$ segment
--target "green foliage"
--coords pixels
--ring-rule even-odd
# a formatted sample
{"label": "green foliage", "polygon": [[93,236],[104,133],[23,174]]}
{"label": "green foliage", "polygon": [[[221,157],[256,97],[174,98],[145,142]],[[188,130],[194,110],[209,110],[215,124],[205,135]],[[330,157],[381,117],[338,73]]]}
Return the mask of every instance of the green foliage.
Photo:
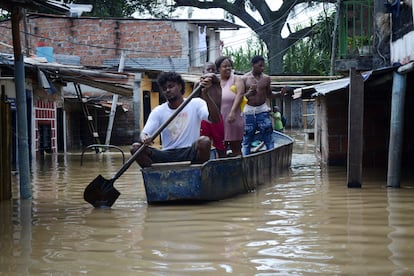
{"label": "green foliage", "polygon": [[[162,18],[166,17],[173,11],[173,7],[165,5],[165,1],[143,0],[75,0],[74,3],[79,4],[90,4],[94,7],[91,12],[82,14],[83,16],[102,17],[131,17],[134,13],[145,14],[149,14],[155,18]],[[53,13],[53,11],[47,11],[41,8],[38,11],[43,12]]]}
{"label": "green foliage", "polygon": [[[251,70],[251,58],[257,55],[262,55],[267,61],[267,54],[268,52],[264,43],[264,42],[257,37],[253,37],[252,39],[247,40],[246,45],[238,48],[234,49],[230,47],[224,47],[224,55],[231,57],[233,61],[234,69],[237,72],[243,73],[247,72]],[[264,72],[268,73],[268,67],[266,67]]]}
{"label": "green foliage", "polygon": [[89,4],[93,5],[93,9],[90,13],[86,13],[82,14],[85,16],[104,17],[124,17],[129,16],[129,5],[127,1],[123,0],[116,1],[104,0],[101,1],[97,0],[79,0],[81,1],[76,1],[77,4]]}
{"label": "green foliage", "polygon": [[[310,36],[301,40],[291,46],[288,50],[284,57],[284,74],[327,75],[328,75],[330,70],[330,59],[332,43],[332,33],[335,14],[318,17],[317,21]],[[261,55],[267,60],[268,56],[268,52],[264,42],[257,37],[248,40],[245,46],[234,49],[228,46],[224,50],[224,54],[231,57],[234,63],[234,67],[235,71],[243,73],[251,70],[251,65],[250,61],[253,56],[257,55]],[[266,73],[268,73],[268,67],[266,67]],[[296,28],[300,29],[300,26]]]}
{"label": "green foliage", "polygon": [[284,57],[284,72],[287,74],[295,74],[318,75],[327,75],[329,72],[329,67],[330,57],[329,53],[321,51],[313,45],[312,40],[308,39],[303,40],[299,41],[290,48]]}
{"label": "green foliage", "polygon": [[10,18],[11,17],[11,13],[9,11],[0,9],[0,21],[2,21]]}
{"label": "green foliage", "polygon": [[318,17],[317,22],[318,23],[313,29],[312,33],[309,38],[306,38],[298,41],[290,47],[284,57],[284,72],[287,74],[293,74],[322,75],[329,75],[330,69],[330,60],[331,56],[332,40],[331,36],[333,29],[335,14],[323,17],[323,16]]}

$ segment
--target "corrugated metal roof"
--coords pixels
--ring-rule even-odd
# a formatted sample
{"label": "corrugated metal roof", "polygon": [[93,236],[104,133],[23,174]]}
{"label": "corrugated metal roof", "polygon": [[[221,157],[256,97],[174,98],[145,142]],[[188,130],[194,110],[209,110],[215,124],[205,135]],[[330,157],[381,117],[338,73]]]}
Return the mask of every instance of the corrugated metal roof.
{"label": "corrugated metal roof", "polygon": [[[216,30],[238,30],[246,27],[231,22],[223,19],[215,20],[217,19],[188,19],[166,18],[150,18],[118,17],[113,17],[107,18],[97,17],[84,16],[76,18],[78,20],[106,20],[129,21],[164,21],[184,23],[193,24],[202,26],[206,26],[208,28]],[[50,14],[36,13],[32,13],[28,16],[33,17],[47,17],[62,18],[67,16],[62,15]],[[11,0],[14,1],[22,1],[31,2],[30,0]],[[33,0],[31,1],[45,2],[45,0]],[[0,4],[4,0],[0,0]],[[11,1],[7,0],[5,1]]]}
{"label": "corrugated metal roof", "polygon": [[[335,92],[341,90],[348,89],[350,80],[348,76],[347,78],[338,79],[338,80],[329,81],[314,85],[295,89],[293,97],[294,99],[301,98],[307,98],[314,97],[323,96],[329,93]],[[388,67],[369,71],[361,73],[362,77],[365,82],[373,81],[389,73],[394,71],[398,66]]]}
{"label": "corrugated metal roof", "polygon": [[57,64],[58,63],[66,65],[74,65],[79,66],[81,65],[81,61],[79,56],[72,55],[58,54],[54,54],[54,58]]}
{"label": "corrugated metal roof", "polygon": [[[34,68],[43,72],[44,74],[53,76],[53,78],[59,78],[65,81],[74,82],[124,96],[132,96],[135,74],[128,72],[120,72],[91,69],[86,69],[82,66],[71,65],[54,62],[48,62],[46,58],[40,57],[30,58],[25,56],[24,61],[27,67]],[[13,66],[14,57],[10,54],[0,54],[0,65]],[[158,62],[153,62],[154,65],[151,70],[146,68],[141,71],[147,72],[150,71],[154,72],[171,71],[178,71],[176,67],[169,67],[164,65],[165,70],[155,70],[156,66],[162,67],[160,59]],[[181,73],[181,75],[186,82],[193,83],[199,81],[200,74]],[[116,60],[116,66],[118,66],[119,60]],[[147,63],[150,60],[154,61],[154,59],[148,59]]]}
{"label": "corrugated metal roof", "polygon": [[[125,61],[125,67],[141,70],[168,71],[173,71],[181,73],[188,72],[189,64],[188,59],[182,58],[127,58]],[[104,60],[103,65],[113,67],[117,67],[119,63],[119,59],[107,59],[109,60]]]}

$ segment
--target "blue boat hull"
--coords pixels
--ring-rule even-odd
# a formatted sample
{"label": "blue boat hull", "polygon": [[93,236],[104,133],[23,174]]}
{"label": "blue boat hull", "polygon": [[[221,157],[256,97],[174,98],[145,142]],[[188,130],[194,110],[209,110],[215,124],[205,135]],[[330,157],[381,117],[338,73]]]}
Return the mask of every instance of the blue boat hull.
{"label": "blue boat hull", "polygon": [[214,201],[232,197],[236,195],[246,193],[255,189],[259,185],[265,184],[270,182],[279,175],[290,168],[293,148],[293,139],[288,136],[274,131],[275,148],[270,150],[260,151],[245,157],[235,157],[216,159],[210,160],[203,164],[190,164],[186,162],[159,164],[141,170],[143,177],[147,200],[148,203],[183,202]]}

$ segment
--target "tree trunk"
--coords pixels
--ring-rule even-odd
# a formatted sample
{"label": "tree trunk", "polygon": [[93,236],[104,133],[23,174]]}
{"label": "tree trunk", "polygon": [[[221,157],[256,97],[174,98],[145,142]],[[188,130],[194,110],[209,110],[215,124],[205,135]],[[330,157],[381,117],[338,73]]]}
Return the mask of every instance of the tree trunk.
{"label": "tree trunk", "polygon": [[310,2],[334,2],[338,0],[317,0],[313,1],[303,0],[284,0],[278,11],[272,11],[265,1],[257,0],[250,0],[249,3],[253,5],[255,9],[260,15],[262,20],[259,20],[246,11],[246,1],[242,0],[238,0],[231,2],[224,0],[199,1],[195,0],[175,0],[175,7],[194,7],[202,9],[216,8],[220,8],[239,18],[241,20],[257,34],[259,38],[263,40],[267,47],[269,52],[268,61],[270,74],[281,74],[283,71],[283,57],[290,45],[303,38],[309,36],[312,27],[306,27],[300,30],[296,30],[290,34],[288,38],[282,38],[281,31],[286,22],[291,11],[299,4]]}
{"label": "tree trunk", "polygon": [[281,42],[277,40],[279,39],[272,39],[274,40],[267,44],[269,56],[268,57],[269,71],[271,75],[279,75],[283,73],[283,55],[285,51],[284,50],[282,44],[284,43],[275,43],[275,41]]}

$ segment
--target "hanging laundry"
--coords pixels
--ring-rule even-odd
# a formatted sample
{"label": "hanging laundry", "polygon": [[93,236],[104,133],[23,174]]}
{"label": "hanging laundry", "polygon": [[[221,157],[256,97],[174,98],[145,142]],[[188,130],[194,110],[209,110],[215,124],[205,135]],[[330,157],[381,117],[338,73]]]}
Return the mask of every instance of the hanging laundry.
{"label": "hanging laundry", "polygon": [[203,30],[201,26],[198,26],[199,34],[199,52],[202,52],[207,51],[206,33],[206,27],[205,25]]}

